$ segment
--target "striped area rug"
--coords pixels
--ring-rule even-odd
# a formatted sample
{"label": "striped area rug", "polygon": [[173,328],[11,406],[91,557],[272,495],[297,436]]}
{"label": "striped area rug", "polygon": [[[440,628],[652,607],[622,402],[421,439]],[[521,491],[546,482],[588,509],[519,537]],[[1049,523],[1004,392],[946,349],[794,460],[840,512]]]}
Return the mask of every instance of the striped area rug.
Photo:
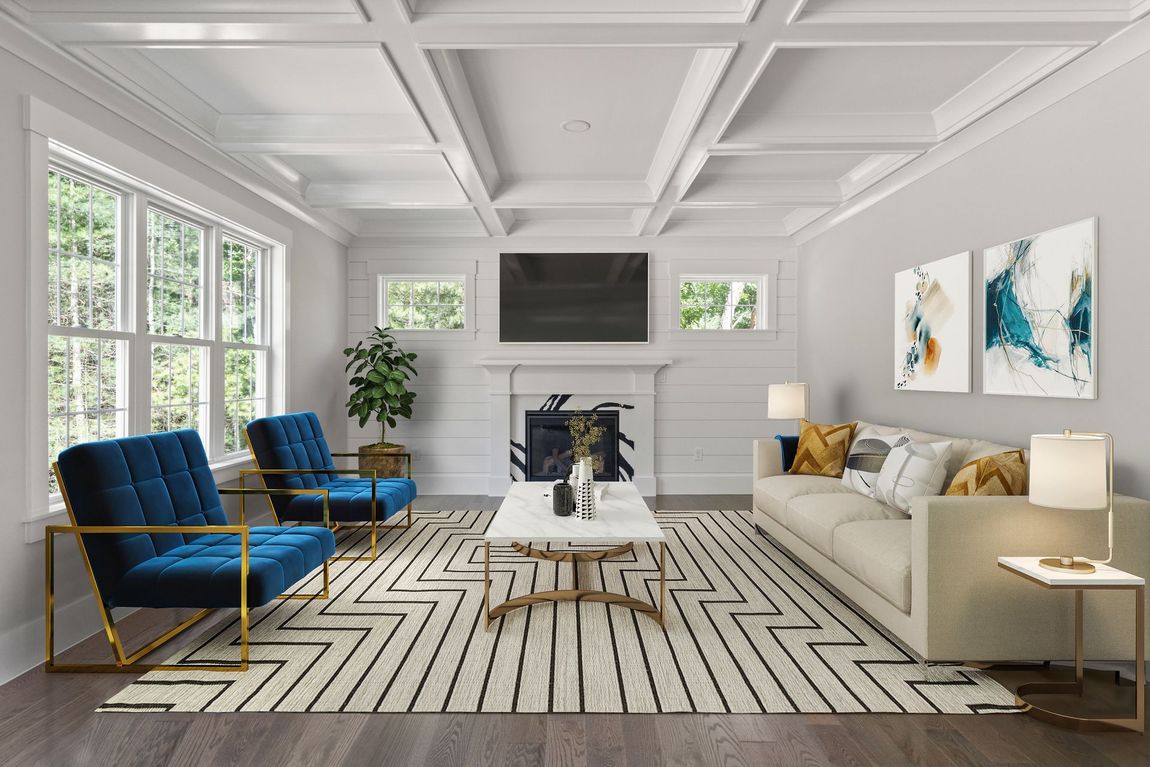
{"label": "striped area rug", "polygon": [[[545,604],[511,612],[485,631],[482,624],[483,532],[493,511],[418,512],[412,529],[388,532],[376,563],[333,563],[330,600],[282,600],[253,613],[251,669],[241,674],[188,671],[147,673],[100,707],[100,711],[329,712],[778,712],[990,713],[1016,710],[1010,693],[979,671],[955,666],[924,668],[907,649],[886,636],[864,613],[822,583],[773,541],[756,533],[748,513],[731,511],[659,512],[657,516],[668,537],[668,616],[666,632],[649,618],[618,607],[592,603]],[[658,594],[657,551],[643,544],[618,559],[580,564],[580,587],[621,592],[653,602]],[[492,549],[492,604],[526,592],[570,587],[570,565],[538,561],[501,547]],[[229,620],[216,625],[168,662],[195,663],[237,658],[238,622]],[[318,589],[319,575],[298,587],[301,593]],[[362,548],[362,540],[344,540],[351,549]]]}

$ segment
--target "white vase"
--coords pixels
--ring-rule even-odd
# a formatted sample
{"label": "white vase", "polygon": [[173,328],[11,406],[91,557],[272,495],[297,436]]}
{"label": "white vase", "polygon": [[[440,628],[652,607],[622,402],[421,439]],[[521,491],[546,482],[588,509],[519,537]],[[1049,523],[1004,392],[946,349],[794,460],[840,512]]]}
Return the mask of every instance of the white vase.
{"label": "white vase", "polygon": [[594,469],[590,458],[583,458],[575,467],[574,477],[579,477],[574,481],[576,503],[575,514],[578,519],[589,520],[596,518],[596,507],[594,489]]}

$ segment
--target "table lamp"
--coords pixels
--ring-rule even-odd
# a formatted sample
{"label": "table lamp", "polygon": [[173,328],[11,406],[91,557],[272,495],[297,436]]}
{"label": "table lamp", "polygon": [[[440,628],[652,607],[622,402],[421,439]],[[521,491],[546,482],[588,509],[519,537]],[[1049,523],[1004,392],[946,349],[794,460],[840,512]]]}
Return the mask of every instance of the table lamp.
{"label": "table lamp", "polygon": [[807,418],[808,398],[808,386],[804,383],[795,383],[785,382],[781,384],[768,384],[767,419],[788,420],[803,419]]}
{"label": "table lamp", "polygon": [[1042,558],[1039,565],[1047,569],[1064,572],[1091,573],[1095,571],[1095,564],[1109,564],[1113,555],[1113,486],[1114,452],[1112,435],[1105,433],[1074,432],[1066,430],[1061,434],[1039,434],[1031,436],[1029,503],[1055,509],[1084,510],[1108,509],[1108,557],[1104,560],[1096,560],[1064,554],[1056,558]]}

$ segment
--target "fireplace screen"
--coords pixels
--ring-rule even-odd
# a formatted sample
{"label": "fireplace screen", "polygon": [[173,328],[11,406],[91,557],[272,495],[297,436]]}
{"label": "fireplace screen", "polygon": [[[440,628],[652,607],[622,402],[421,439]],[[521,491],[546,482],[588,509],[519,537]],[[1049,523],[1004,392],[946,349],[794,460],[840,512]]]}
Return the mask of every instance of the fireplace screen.
{"label": "fireplace screen", "polygon": [[[527,411],[526,416],[526,469],[525,474],[527,481],[552,481],[568,476],[572,463],[572,441],[565,421],[577,414],[573,411]],[[598,416],[598,425],[604,428],[604,435],[591,451],[596,481],[614,481],[618,479],[619,463],[619,411],[597,410],[592,413]]]}

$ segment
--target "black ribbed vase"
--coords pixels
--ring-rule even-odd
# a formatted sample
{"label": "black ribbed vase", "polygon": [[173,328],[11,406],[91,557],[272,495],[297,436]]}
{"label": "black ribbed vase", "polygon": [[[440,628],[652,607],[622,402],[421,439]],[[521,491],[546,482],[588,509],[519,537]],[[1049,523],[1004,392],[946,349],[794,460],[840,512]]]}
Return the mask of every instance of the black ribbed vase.
{"label": "black ribbed vase", "polygon": [[553,505],[553,513],[558,516],[568,516],[573,513],[575,500],[574,495],[574,489],[568,482],[564,481],[554,484],[552,493]]}

